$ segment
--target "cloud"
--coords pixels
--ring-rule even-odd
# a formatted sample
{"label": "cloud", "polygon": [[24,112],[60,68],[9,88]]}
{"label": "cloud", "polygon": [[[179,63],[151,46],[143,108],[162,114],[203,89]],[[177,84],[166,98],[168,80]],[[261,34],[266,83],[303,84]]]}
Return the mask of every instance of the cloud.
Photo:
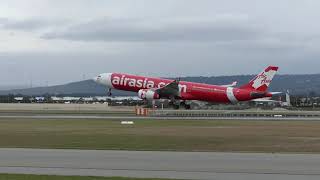
{"label": "cloud", "polygon": [[49,40],[56,39],[60,39],[72,41],[93,42],[122,42],[129,43],[135,42],[150,43],[154,42],[161,43],[165,42],[172,43],[211,43],[215,46],[223,47],[226,49],[238,51],[250,51],[254,50],[258,52],[273,52],[286,53],[298,49],[304,49],[309,43],[304,36],[300,36],[295,34],[280,32],[274,32],[255,19],[251,18],[244,14],[220,14],[208,18],[171,18],[147,19],[127,19],[101,18],[68,26],[63,28],[55,29],[47,33],[42,34],[41,38]]}
{"label": "cloud", "polygon": [[62,29],[58,29],[52,32],[46,33],[40,37],[47,39],[63,39],[77,41],[101,41],[138,42],[150,42],[173,41],[201,41],[208,42],[213,41],[217,42],[224,41],[237,41],[254,39],[261,34],[262,28],[253,23],[251,25],[247,18],[240,15],[222,15],[210,20],[188,19],[158,19],[145,21],[136,19],[114,19],[106,18],[98,19],[75,25]]}
{"label": "cloud", "polygon": [[275,1],[229,0],[225,1],[211,0],[196,1],[174,0],[139,0],[107,1],[95,0],[91,1],[77,0],[63,1],[41,0],[32,0],[25,2],[18,0],[2,0],[0,6],[0,27],[0,54],[1,58],[0,75],[2,82],[29,83],[31,74],[34,82],[42,83],[48,80],[51,84],[81,79],[84,73],[89,77],[101,72],[116,71],[156,76],[215,75],[248,74],[254,73],[270,64],[280,65],[282,73],[318,73],[320,54],[320,23],[315,23],[320,14],[318,8],[320,2],[291,0]]}
{"label": "cloud", "polygon": [[55,19],[43,19],[37,18],[21,19],[17,20],[19,19],[0,18],[0,28],[4,29],[5,30],[9,30],[28,31],[37,31],[44,30],[50,28],[55,28],[62,25],[66,25],[68,21],[64,19],[65,20]]}
{"label": "cloud", "polygon": [[267,51],[274,50],[281,51],[285,50],[288,51],[299,48],[310,47],[310,41],[315,38],[309,37],[307,41],[305,36],[291,35],[288,33],[278,33],[272,31],[255,19],[245,14],[220,14],[207,18],[196,18],[192,17],[188,18],[160,18],[154,19],[150,18],[146,19],[128,18],[111,18],[109,17],[97,18],[87,21],[73,21],[65,19],[43,19],[35,18],[21,20],[17,20],[5,18],[0,18],[0,28],[7,30],[30,31],[36,31],[41,40],[62,40],[84,42],[123,42],[127,43],[134,42],[171,42],[208,43],[213,43],[222,47],[229,48],[235,48],[238,50],[255,49],[259,51]]}

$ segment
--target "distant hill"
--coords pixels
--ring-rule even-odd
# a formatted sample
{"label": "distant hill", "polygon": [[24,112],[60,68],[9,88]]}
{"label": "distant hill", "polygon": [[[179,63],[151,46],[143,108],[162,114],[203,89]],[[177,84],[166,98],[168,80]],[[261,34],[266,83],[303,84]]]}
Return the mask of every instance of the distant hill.
{"label": "distant hill", "polygon": [[[15,94],[30,95],[34,95],[38,96],[46,94],[59,95],[82,96],[87,96],[106,95],[106,88],[103,86],[98,84],[91,80],[87,80],[85,81],[75,82],[62,85],[53,86],[47,87],[41,87],[21,89],[7,90],[0,91],[0,95]],[[270,90],[273,91],[279,91],[284,92],[288,90],[293,94],[297,95],[320,94],[320,74],[314,74],[310,75],[277,75],[273,81]],[[227,76],[205,77],[187,77],[181,78],[181,80],[204,83],[221,85],[224,84],[228,84],[234,81],[238,81],[238,85],[244,84],[254,77],[253,75],[240,75],[236,76]],[[136,93],[132,93],[128,92],[114,90],[112,95],[119,96],[136,95]]]}
{"label": "distant hill", "polygon": [[[45,94],[58,95],[82,96],[91,96],[106,95],[107,91],[106,87],[96,83],[92,80],[84,80],[86,81],[82,81],[70,83],[62,85],[51,86],[47,87],[38,87],[22,89],[17,89],[0,91],[0,95],[17,94],[25,95],[40,96]],[[114,90],[113,93],[114,95],[119,96],[135,95],[135,93],[129,93],[127,92]]]}

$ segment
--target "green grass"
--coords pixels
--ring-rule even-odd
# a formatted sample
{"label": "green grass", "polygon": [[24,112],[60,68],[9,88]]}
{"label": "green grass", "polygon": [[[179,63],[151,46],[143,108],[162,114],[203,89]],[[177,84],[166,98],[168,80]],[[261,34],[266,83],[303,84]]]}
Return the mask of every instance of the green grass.
{"label": "green grass", "polygon": [[9,120],[0,120],[0,147],[13,148],[47,148],[70,149],[96,149],[129,150],[148,150],[181,151],[218,151],[265,152],[309,152],[320,153],[320,122],[314,121],[295,121],[291,122],[287,121],[234,121],[226,120],[216,121],[210,120],[206,121],[188,120],[184,121],[178,120],[136,120],[134,125],[121,125],[119,121],[101,120],[88,119],[86,120],[31,120],[11,119]]}
{"label": "green grass", "polygon": [[167,180],[165,179],[160,179],[148,178],[144,179],[138,178],[134,178],[116,177],[95,177],[69,176],[58,176],[40,175],[27,175],[9,174],[0,174],[0,180]]}

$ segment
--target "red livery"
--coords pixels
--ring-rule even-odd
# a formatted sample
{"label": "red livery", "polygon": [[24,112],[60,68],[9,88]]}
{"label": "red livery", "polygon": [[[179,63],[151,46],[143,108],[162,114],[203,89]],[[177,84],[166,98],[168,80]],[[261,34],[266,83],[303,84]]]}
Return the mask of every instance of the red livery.
{"label": "red livery", "polygon": [[111,89],[116,89],[120,90],[137,92],[139,97],[146,100],[161,99],[163,98],[170,99],[173,103],[180,102],[186,106],[186,108],[190,108],[190,106],[186,105],[185,101],[192,100],[206,101],[210,102],[225,103],[235,103],[241,101],[248,101],[261,98],[271,97],[274,93],[266,92],[272,80],[278,69],[278,67],[270,66],[259,74],[247,84],[241,86],[237,88],[235,87],[236,82],[229,85],[215,85],[191,82],[182,81],[158,78],[146,77],[120,73],[104,73],[94,78],[96,82],[107,86],[109,90],[109,94],[111,95]]}

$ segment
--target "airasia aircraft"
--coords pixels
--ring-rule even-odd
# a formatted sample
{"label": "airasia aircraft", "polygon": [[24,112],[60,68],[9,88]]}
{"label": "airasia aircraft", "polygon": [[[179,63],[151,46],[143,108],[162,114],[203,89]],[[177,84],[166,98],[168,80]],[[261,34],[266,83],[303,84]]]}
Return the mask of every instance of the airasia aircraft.
{"label": "airasia aircraft", "polygon": [[137,92],[139,98],[146,100],[165,99],[170,99],[176,110],[183,105],[186,109],[190,109],[190,105],[186,103],[186,101],[195,100],[220,103],[234,103],[242,101],[249,101],[264,98],[271,98],[273,94],[277,94],[280,92],[268,92],[267,90],[272,80],[278,69],[278,67],[273,66],[269,66],[248,83],[239,87],[235,87],[236,81],[229,85],[215,85],[183,81],[149,77],[139,76],[120,73],[103,73],[94,78],[94,81],[98,83],[106,86],[109,90],[108,94],[111,95],[111,89],[115,89],[127,91]]}

